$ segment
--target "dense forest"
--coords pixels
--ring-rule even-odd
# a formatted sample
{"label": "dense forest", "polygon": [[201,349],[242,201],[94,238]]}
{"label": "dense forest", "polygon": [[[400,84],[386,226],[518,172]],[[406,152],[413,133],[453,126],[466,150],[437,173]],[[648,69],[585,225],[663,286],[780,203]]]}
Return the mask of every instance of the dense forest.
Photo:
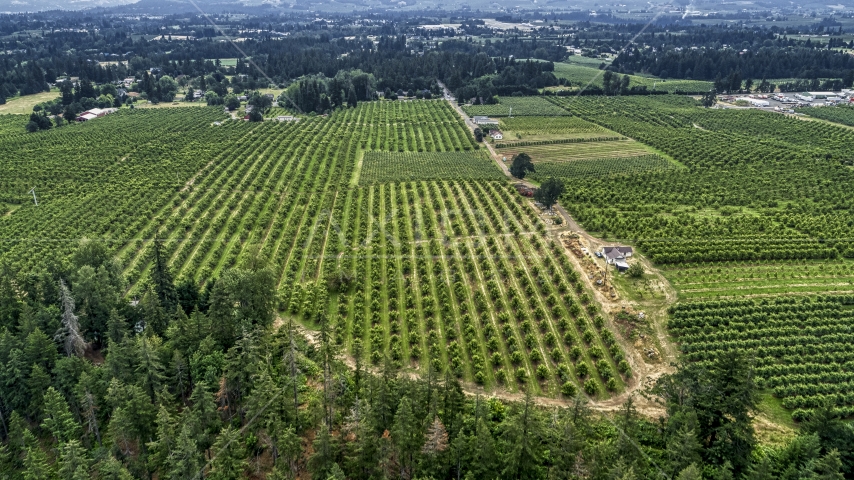
{"label": "dense forest", "polygon": [[854,428],[827,409],[818,410],[794,437],[773,447],[759,446],[751,419],[757,413],[758,395],[750,359],[733,353],[720,356],[713,364],[681,364],[675,373],[662,377],[649,393],[660,400],[665,415],[655,422],[640,415],[630,397],[616,414],[601,415],[589,409],[583,396],[568,399],[568,407],[540,407],[530,395],[515,401],[469,392],[448,372],[433,372],[417,380],[397,374],[390,361],[373,370],[358,363],[347,367],[337,356],[323,313],[316,320],[321,334],[309,343],[291,322],[275,322],[276,298],[272,276],[258,257],[226,272],[200,293],[191,282],[176,285],[156,248],[144,297],[130,304],[121,297],[124,286],[119,268],[99,242],[83,242],[68,264],[49,265],[41,274],[17,275],[5,266],[0,273],[0,478],[57,479],[203,478],[230,479],[265,475],[269,478],[372,479],[459,479],[662,478],[831,479],[854,478]]}
{"label": "dense forest", "polygon": [[845,87],[850,87],[852,74],[854,70],[854,57],[832,50],[818,50],[805,47],[780,48],[776,47],[762,47],[755,51],[740,51],[732,48],[724,49],[664,49],[659,51],[634,49],[614,60],[614,67],[619,71],[648,73],[665,78],[708,80],[714,80],[722,75],[738,72],[744,78],[766,79],[779,78],[803,78],[808,79],[848,77]]}

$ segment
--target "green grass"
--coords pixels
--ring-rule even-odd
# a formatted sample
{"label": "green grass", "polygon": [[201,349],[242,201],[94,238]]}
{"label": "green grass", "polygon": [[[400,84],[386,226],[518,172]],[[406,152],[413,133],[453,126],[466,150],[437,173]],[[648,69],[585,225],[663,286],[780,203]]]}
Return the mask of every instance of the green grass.
{"label": "green grass", "polygon": [[[237,58],[225,58],[223,59],[219,59],[221,65],[225,67],[236,67],[237,63]],[[205,59],[216,63],[217,59]]]}
{"label": "green grass", "polygon": [[605,135],[618,136],[615,132],[577,117],[568,117],[564,116],[554,117],[515,117],[501,118],[500,123],[501,128],[507,135],[505,141],[512,140],[516,134],[524,137],[519,140],[531,140],[530,136],[538,137],[552,135],[561,138],[573,138],[596,137]]}
{"label": "green grass", "polygon": [[544,98],[531,96],[522,97],[503,96],[499,98],[499,104],[487,105],[480,105],[464,106],[463,109],[468,115],[473,116],[508,117],[511,113],[511,107],[513,116],[570,116],[571,114],[566,110],[555,105]]}
{"label": "green grass", "polygon": [[734,262],[711,266],[673,267],[665,267],[660,270],[679,293],[681,300],[723,297],[801,293],[824,293],[854,290],[854,260],[828,260],[826,261],[768,262],[739,263]]}
{"label": "green grass", "polygon": [[535,163],[537,172],[532,175],[532,179],[543,179],[551,177],[605,176],[610,175],[636,174],[643,172],[649,172],[662,171],[677,168],[675,164],[657,155],[644,155],[635,157],[613,158],[585,159],[572,161]]}
{"label": "green grass", "polygon": [[619,293],[621,299],[636,302],[663,301],[666,298],[664,290],[656,284],[657,278],[654,274],[646,273],[640,278],[632,278],[625,274],[620,274],[614,273],[613,267],[609,267],[608,275],[609,279],[616,288]]}
{"label": "green grass", "polygon": [[775,423],[791,429],[796,429],[797,425],[792,418],[791,411],[782,406],[782,400],[773,396],[770,391],[762,391],[759,396],[760,399],[758,409],[762,413],[770,420]]}
{"label": "green grass", "polygon": [[607,65],[611,63],[611,59],[607,60],[598,58],[594,58],[586,57],[578,55],[571,55],[564,63],[575,64],[589,67],[598,68],[603,62]]}
{"label": "green grass", "polygon": [[0,106],[0,114],[11,114],[28,115],[33,112],[33,107],[37,104],[53,100],[59,97],[58,90],[55,89],[49,92],[43,92],[30,95],[15,97],[8,99],[6,104]]}
{"label": "green grass", "polygon": [[500,149],[500,153],[509,157],[523,152],[528,154],[535,163],[542,162],[571,162],[579,160],[585,160],[609,158],[636,157],[647,155],[650,153],[649,149],[641,143],[630,140],[616,140],[612,141],[589,142],[562,144],[558,143],[554,144],[533,145],[516,147],[512,146]]}
{"label": "green grass", "polygon": [[[692,92],[707,91],[712,88],[712,82],[691,80],[669,80],[652,77],[630,75],[630,87],[639,86],[646,86],[648,90],[666,91],[671,93],[679,91]],[[572,85],[583,88],[592,82],[592,85],[602,87],[603,70],[598,70],[598,66],[589,66],[573,63],[556,63],[554,75],[560,78],[564,78],[570,81]],[[565,87],[553,87],[549,90],[556,90],[565,89]]]}

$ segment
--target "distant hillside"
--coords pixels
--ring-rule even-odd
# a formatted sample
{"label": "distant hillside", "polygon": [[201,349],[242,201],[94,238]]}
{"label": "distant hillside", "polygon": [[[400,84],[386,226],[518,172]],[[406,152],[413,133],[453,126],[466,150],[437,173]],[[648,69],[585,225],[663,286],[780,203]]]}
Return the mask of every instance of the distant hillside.
{"label": "distant hillside", "polygon": [[15,13],[40,11],[51,10],[81,10],[90,8],[105,7],[111,7],[133,3],[133,0],[70,0],[66,1],[56,0],[9,0],[0,2],[0,12]]}

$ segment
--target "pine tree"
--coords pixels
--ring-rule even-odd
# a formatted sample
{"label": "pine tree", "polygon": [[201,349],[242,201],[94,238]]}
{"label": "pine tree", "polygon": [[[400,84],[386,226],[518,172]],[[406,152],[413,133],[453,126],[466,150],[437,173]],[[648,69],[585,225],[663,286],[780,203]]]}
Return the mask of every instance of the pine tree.
{"label": "pine tree", "polygon": [[170,467],[169,460],[175,448],[176,442],[176,430],[177,426],[175,421],[165,406],[161,403],[156,420],[157,427],[157,431],[155,439],[147,444],[149,451],[149,462],[153,471],[165,471]]}
{"label": "pine tree", "polygon": [[37,418],[43,408],[43,395],[52,382],[50,375],[38,364],[33,364],[32,369],[26,383],[28,388],[28,395],[31,400],[27,410],[29,418]]}
{"label": "pine tree", "polygon": [[166,473],[165,478],[178,480],[183,479],[194,478],[202,470],[203,464],[203,459],[199,452],[197,444],[193,437],[193,426],[190,424],[183,425],[175,443],[174,449],[171,453],[171,458],[169,462],[169,469]]}
{"label": "pine tree", "polygon": [[335,448],[332,437],[327,426],[323,425],[319,431],[313,443],[314,453],[309,459],[308,464],[310,470],[313,478],[327,478],[331,473],[333,465],[335,465]]}
{"label": "pine tree", "polygon": [[345,445],[346,470],[354,477],[363,478],[370,478],[379,476],[377,457],[379,457],[379,451],[378,436],[369,421],[372,417],[367,402],[358,398],[354,401],[350,414],[346,417],[342,430],[344,437],[347,441]]}
{"label": "pine tree", "polygon": [[133,477],[129,471],[114,457],[111,455],[99,462],[95,467],[98,472],[98,480],[133,480]]}
{"label": "pine tree", "polygon": [[495,443],[492,435],[484,419],[480,417],[477,421],[475,437],[472,440],[470,468],[477,478],[494,478],[498,477],[498,472],[496,468],[498,464],[498,458],[495,449]]}
{"label": "pine tree", "polygon": [[465,399],[462,387],[457,379],[448,374],[445,379],[445,387],[443,392],[442,405],[443,407],[441,412],[442,420],[448,431],[452,433],[459,431],[460,425],[460,419]]}
{"label": "pine tree", "polygon": [[[162,336],[166,331],[169,324],[169,316],[164,309],[159,300],[155,292],[149,287],[140,302],[140,308],[147,334],[152,334]],[[168,311],[173,313],[174,309]]]}
{"label": "pine tree", "polygon": [[10,480],[11,478],[12,472],[16,470],[16,468],[11,454],[9,449],[6,444],[0,443],[0,479],[5,480]]}
{"label": "pine tree", "polygon": [[747,480],[771,480],[774,478],[772,462],[768,455],[765,455],[757,462],[749,466],[745,478]]}
{"label": "pine tree", "polygon": [[298,461],[302,452],[301,439],[297,434],[293,426],[289,426],[286,428],[277,428],[273,436],[278,454],[283,459],[293,475],[297,474]]}
{"label": "pine tree", "polygon": [[49,464],[46,455],[38,446],[26,448],[26,454],[24,462],[23,480],[55,480],[55,473],[53,469]]}
{"label": "pine tree", "polygon": [[60,393],[50,386],[45,393],[44,398],[43,422],[41,426],[50,432],[57,444],[61,444],[70,440],[79,438],[78,427],[70,411],[67,403]]}
{"label": "pine tree", "polygon": [[156,337],[149,337],[145,335],[140,335],[137,339],[137,346],[138,362],[135,373],[143,389],[149,396],[153,402],[155,398],[155,394],[162,386],[164,379],[163,369],[157,351],[160,345],[160,340]]}
{"label": "pine tree", "polygon": [[842,480],[845,478],[842,472],[843,465],[838,451],[834,449],[830,451],[825,455],[809,462],[807,470],[811,470],[811,476],[803,475],[802,478],[809,478],[817,480]]}
{"label": "pine tree", "polygon": [[28,365],[38,364],[45,372],[50,372],[55,364],[58,357],[56,345],[50,337],[43,332],[37,325],[26,337],[23,350],[24,354],[23,360]]}
{"label": "pine tree", "polygon": [[189,367],[180,351],[176,349],[173,353],[171,369],[172,385],[174,391],[180,396],[182,401],[186,403],[186,395],[190,385],[189,372]]}
{"label": "pine tree", "polygon": [[212,448],[213,458],[211,465],[211,469],[208,478],[212,480],[236,480],[244,477],[244,472],[248,466],[240,432],[229,425],[221,431]]}
{"label": "pine tree", "polygon": [[332,467],[331,471],[326,480],[345,480],[346,476],[340,466],[336,462]]}
{"label": "pine tree", "polygon": [[702,480],[703,477],[697,465],[692,463],[680,472],[676,479],[679,480]]}
{"label": "pine tree", "polygon": [[[193,438],[199,448],[206,451],[210,449],[213,443],[213,435],[219,428],[221,422],[214,399],[213,394],[209,392],[207,384],[203,382],[197,382],[190,398],[190,405],[192,405],[190,412],[193,428]],[[186,420],[189,424],[190,419]]]}
{"label": "pine tree", "polygon": [[423,435],[421,432],[421,426],[413,413],[410,399],[405,395],[400,401],[397,410],[391,432],[392,439],[396,450],[401,471],[401,478],[411,478],[414,465],[414,454],[420,450],[423,445]]}
{"label": "pine tree", "polygon": [[107,333],[108,347],[120,343],[125,336],[129,333],[126,319],[120,316],[117,310],[113,309],[110,313],[107,323]]}
{"label": "pine tree", "polygon": [[59,478],[63,480],[77,480],[82,474],[84,478],[90,478],[89,472],[90,462],[87,457],[87,453],[78,440],[71,440],[61,445],[59,449]]}
{"label": "pine tree", "polygon": [[531,392],[527,390],[522,411],[513,419],[509,423],[503,437],[508,442],[509,450],[504,457],[505,463],[501,478],[513,478],[517,480],[538,477],[540,468],[540,453],[537,447],[537,438],[540,434],[533,406],[533,401]]}
{"label": "pine tree", "polygon": [[686,426],[679,430],[667,444],[667,451],[671,467],[671,472],[675,475],[691,465],[697,465],[701,464],[701,445],[693,430],[689,430]]}
{"label": "pine tree", "polygon": [[23,352],[17,348],[12,348],[8,355],[8,359],[4,367],[0,371],[0,379],[3,383],[3,387],[0,391],[4,405],[7,410],[18,410],[22,412],[26,411],[28,404],[27,372],[31,370],[28,365],[24,364],[23,357]]}
{"label": "pine tree", "polygon": [[12,411],[8,421],[8,438],[7,443],[14,468],[19,469],[23,468],[22,460],[26,453],[27,447],[38,447],[38,441],[28,428],[27,422],[23,418],[17,411]]}
{"label": "pine tree", "polygon": [[161,241],[156,235],[153,242],[154,246],[154,261],[151,273],[151,279],[153,287],[162,308],[166,312],[173,312],[179,304],[177,292],[175,287],[174,280],[164,257],[161,251]]}
{"label": "pine tree", "polygon": [[135,439],[133,432],[135,427],[131,418],[131,414],[121,407],[117,407],[113,412],[111,420],[108,427],[108,437],[112,443],[123,456],[131,456],[134,452]]}

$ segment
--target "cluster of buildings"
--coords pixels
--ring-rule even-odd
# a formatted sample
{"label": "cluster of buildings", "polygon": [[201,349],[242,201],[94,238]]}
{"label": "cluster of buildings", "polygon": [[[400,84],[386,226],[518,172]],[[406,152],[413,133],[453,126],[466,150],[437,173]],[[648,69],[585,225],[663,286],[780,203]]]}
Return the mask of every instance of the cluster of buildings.
{"label": "cluster of buildings", "polygon": [[854,90],[843,90],[840,92],[818,91],[787,94],[782,93],[770,94],[759,94],[736,96],[722,96],[721,100],[729,102],[744,102],[755,108],[769,108],[773,107],[777,111],[782,111],[788,108],[803,107],[814,107],[833,106],[844,104],[854,103]]}

